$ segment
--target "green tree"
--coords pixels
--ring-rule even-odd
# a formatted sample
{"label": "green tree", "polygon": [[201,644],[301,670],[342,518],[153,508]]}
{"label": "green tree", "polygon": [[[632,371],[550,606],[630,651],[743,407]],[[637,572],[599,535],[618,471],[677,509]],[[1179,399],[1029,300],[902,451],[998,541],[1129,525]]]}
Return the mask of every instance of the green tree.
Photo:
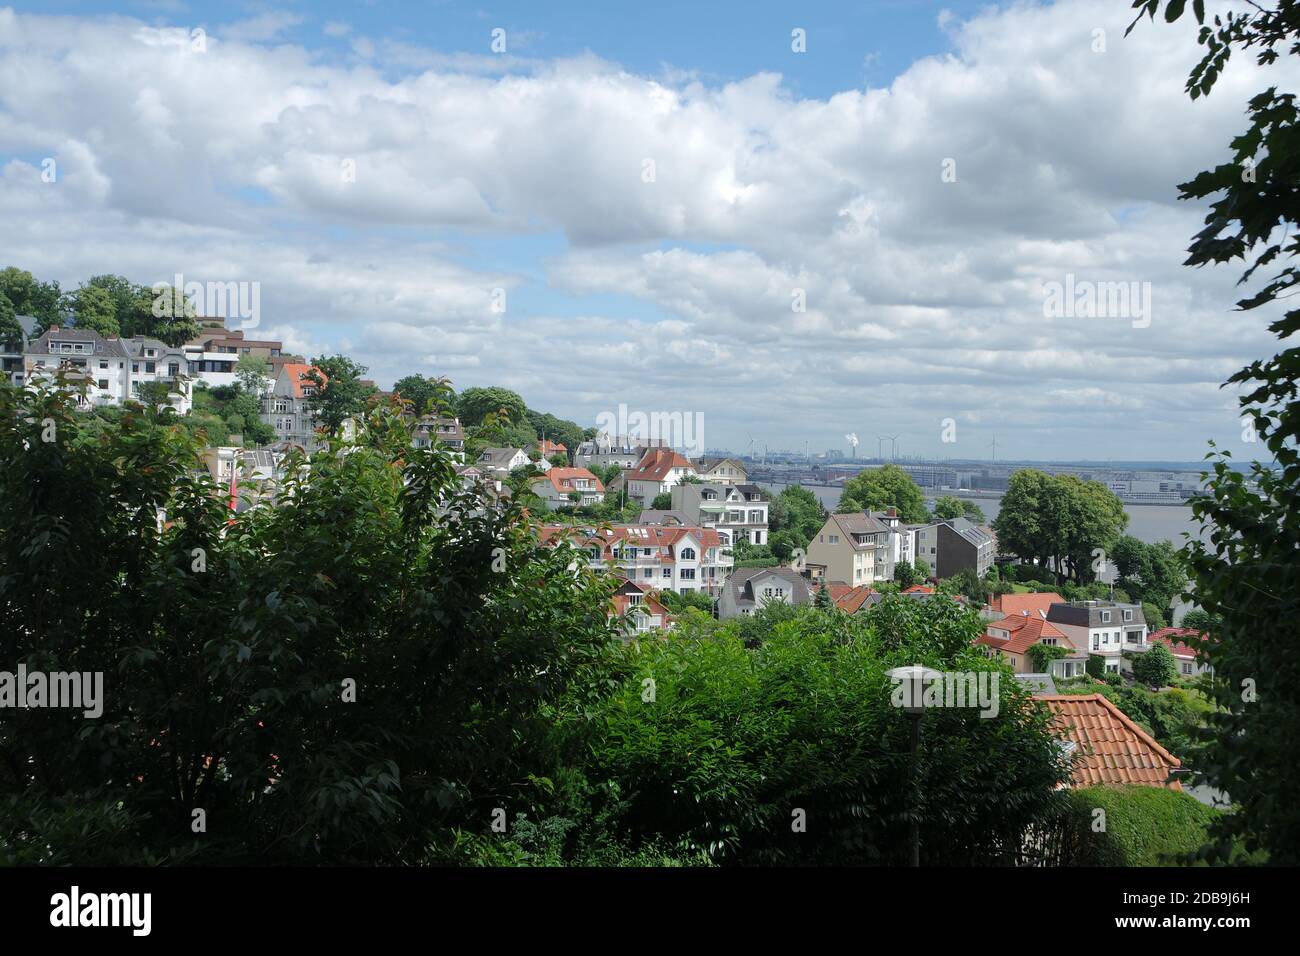
{"label": "green tree", "polygon": [[19,349],[23,341],[23,330],[16,317],[16,311],[12,303],[5,293],[0,292],[0,348],[15,351]]}
{"label": "green tree", "polygon": [[454,404],[455,396],[447,379],[430,377],[413,374],[404,377],[396,381],[392,391],[411,404],[410,412],[417,416],[439,413],[447,404]]}
{"label": "green tree", "polygon": [[[489,506],[462,483],[445,451],[411,448],[405,423],[385,407],[368,414],[356,440],[292,462],[277,501],[231,516],[222,494],[199,464],[199,445],[168,416],[128,407],[116,420],[77,413],[70,394],[0,386],[0,505],[7,516],[0,537],[0,661],[104,674],[101,720],[62,707],[9,710],[0,722],[0,864],[108,863],[417,864],[458,830],[481,832],[498,804],[530,811],[557,773],[552,729],[557,708],[589,713],[618,676],[615,636],[607,619],[609,581],[588,571],[572,572],[573,549],[542,547],[518,508]],[[190,829],[195,806],[222,823],[199,838]],[[46,419],[54,421],[55,442],[40,440]]]}
{"label": "green tree", "polygon": [[894,581],[898,583],[902,588],[907,588],[912,586],[918,582],[918,573],[916,568],[909,562],[904,560],[896,563],[894,569]]}
{"label": "green tree", "polygon": [[196,338],[200,333],[196,304],[184,294],[182,289],[161,286],[157,289],[141,288],[141,297],[137,302],[134,311],[138,334],[146,334],[157,338],[172,347],[178,347]]}
{"label": "green tree", "polygon": [[965,509],[961,500],[953,496],[941,496],[936,499],[932,515],[937,519],[951,519],[965,516]]}
{"label": "green tree", "polygon": [[786,531],[791,547],[806,548],[825,523],[827,516],[826,510],[812,491],[799,485],[787,485],[769,503],[769,531],[773,534]]}
{"label": "green tree", "polygon": [[1166,610],[1155,604],[1150,602],[1142,602],[1143,613],[1149,629],[1154,630],[1167,626],[1168,622],[1166,615]]}
{"label": "green tree", "polygon": [[651,505],[651,510],[671,510],[672,506],[672,498],[670,492],[663,492],[655,496]]}
{"label": "green tree", "polygon": [[1121,501],[1102,484],[1066,474],[1053,476],[1034,469],[1022,469],[1013,474],[993,527],[1002,550],[1053,569],[1058,577],[1086,583],[1094,579],[1094,555],[1099,550],[1108,552],[1129,520]]}
{"label": "green tree", "polygon": [[[1194,516],[1214,531],[1208,540],[1191,540],[1185,549],[1198,603],[1216,624],[1213,644],[1215,711],[1197,768],[1210,783],[1230,793],[1241,811],[1224,817],[1215,829],[1217,856],[1226,857],[1235,836],[1243,838],[1248,850],[1266,849],[1273,864],[1300,863],[1300,808],[1294,799],[1294,768],[1300,765],[1300,700],[1294,690],[1300,683],[1300,613],[1295,602],[1300,574],[1300,400],[1300,348],[1290,344],[1269,359],[1255,362],[1230,377],[1228,385],[1244,390],[1241,409],[1271,462],[1253,461],[1245,474],[1233,467],[1227,452],[1214,454],[1206,492],[1191,501]],[[1194,236],[1186,263],[1194,266],[1238,260],[1249,261],[1240,283],[1256,282],[1250,294],[1236,304],[1240,310],[1269,309],[1294,296],[1300,277],[1294,258],[1300,251],[1300,199],[1294,187],[1300,166],[1295,95],[1272,86],[1248,100],[1248,129],[1230,143],[1231,159],[1179,186],[1181,198],[1212,201],[1204,229]],[[1275,65],[1283,51],[1294,57],[1300,47],[1300,3],[1284,0],[1218,13],[1208,26],[1203,1],[1191,4],[1206,54],[1189,74],[1185,88],[1193,99],[1210,93],[1234,50],[1253,51],[1260,66]],[[1290,308],[1269,327],[1283,344],[1300,330],[1300,309]],[[1188,8],[1182,0],[1167,0],[1163,8],[1166,20],[1178,20]],[[1159,0],[1133,4],[1152,18],[1162,9]],[[1256,271],[1271,266],[1267,278],[1255,279]]]}
{"label": "green tree", "polygon": [[237,360],[235,368],[235,376],[242,390],[249,395],[255,397],[263,395],[267,389],[271,373],[271,365],[265,357],[249,354],[244,354]]}
{"label": "green tree", "polygon": [[482,424],[490,413],[498,413],[504,409],[504,418],[511,423],[524,423],[527,409],[523,399],[515,392],[501,387],[474,387],[463,390],[457,398],[456,411],[463,425],[468,427]]}
{"label": "green tree", "polygon": [[318,423],[329,431],[334,432],[347,420],[361,414],[366,408],[370,398],[375,394],[375,388],[360,379],[368,370],[345,356],[339,355],[313,359],[311,368],[304,377],[315,386],[316,394],[310,397],[307,404]]}
{"label": "green tree", "polygon": [[924,503],[924,496],[920,488],[906,471],[892,463],[878,468],[866,469],[845,483],[837,511],[841,513],[872,510],[877,511],[895,506],[902,521],[909,523],[924,523],[929,516]]}
{"label": "green tree", "polygon": [[1194,608],[1185,613],[1180,623],[1181,627],[1197,630],[1203,634],[1211,634],[1217,630],[1211,617],[1205,610]]}
{"label": "green tree", "polygon": [[82,285],[78,290],[69,294],[68,303],[78,328],[91,330],[104,337],[114,337],[120,335],[120,329],[113,300],[109,292],[99,286]]}
{"label": "green tree", "polygon": [[1162,642],[1156,642],[1150,649],[1133,657],[1132,664],[1133,675],[1135,679],[1149,686],[1157,688],[1169,685],[1175,679],[1177,672],[1176,662],[1169,648]]}

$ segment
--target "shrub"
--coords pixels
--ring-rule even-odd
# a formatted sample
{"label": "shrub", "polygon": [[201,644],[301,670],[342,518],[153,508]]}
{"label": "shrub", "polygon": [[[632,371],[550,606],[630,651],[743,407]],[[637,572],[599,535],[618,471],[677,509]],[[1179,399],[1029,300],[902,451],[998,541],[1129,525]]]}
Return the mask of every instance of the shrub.
{"label": "shrub", "polygon": [[[1071,862],[1075,865],[1118,866],[1154,866],[1179,864],[1198,853],[1207,841],[1207,830],[1222,812],[1201,803],[1187,793],[1165,787],[1136,786],[1099,786],[1069,791],[1072,823],[1080,837],[1081,857]],[[1105,810],[1104,829],[1098,832],[1093,829],[1096,809]]]}

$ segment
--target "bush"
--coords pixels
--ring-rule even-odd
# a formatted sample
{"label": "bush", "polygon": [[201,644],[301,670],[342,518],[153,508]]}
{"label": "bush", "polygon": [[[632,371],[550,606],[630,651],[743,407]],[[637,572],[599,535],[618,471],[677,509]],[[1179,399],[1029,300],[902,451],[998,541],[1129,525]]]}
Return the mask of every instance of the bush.
{"label": "bush", "polygon": [[[1187,793],[1160,787],[1136,786],[1099,786],[1069,791],[1073,827],[1079,836],[1080,858],[1070,861],[1074,865],[1117,866],[1129,867],[1175,865],[1188,862],[1207,843],[1207,830],[1222,812],[1201,803]],[[1093,828],[1095,809],[1105,810],[1105,830],[1096,833]]]}

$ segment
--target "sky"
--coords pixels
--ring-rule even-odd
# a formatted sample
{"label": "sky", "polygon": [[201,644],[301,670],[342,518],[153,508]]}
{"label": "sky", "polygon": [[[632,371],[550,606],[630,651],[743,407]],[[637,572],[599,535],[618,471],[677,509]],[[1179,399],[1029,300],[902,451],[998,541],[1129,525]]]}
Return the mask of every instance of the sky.
{"label": "sky", "polygon": [[[1188,101],[1182,82],[1199,55],[1193,22],[1143,23],[1127,38],[1129,0],[677,3],[63,3],[0,5],[0,260],[71,288],[92,275],[118,272],[138,282],[246,283],[260,294],[258,315],[231,323],[307,356],[348,353],[383,387],[412,372],[517,390],[531,406],[589,426],[618,411],[694,415],[708,448],[846,449],[850,433],[873,455],[886,434],[902,456],[983,459],[1053,460],[1199,460],[1209,440],[1249,457],[1234,394],[1220,384],[1246,363],[1275,352],[1268,313],[1236,313],[1238,265],[1192,271],[1181,264],[1206,210],[1177,199],[1177,184],[1226,159],[1249,97],[1270,84],[1295,85],[1296,69],[1235,58],[1208,99]],[[1096,289],[1103,308],[1064,307]]]}

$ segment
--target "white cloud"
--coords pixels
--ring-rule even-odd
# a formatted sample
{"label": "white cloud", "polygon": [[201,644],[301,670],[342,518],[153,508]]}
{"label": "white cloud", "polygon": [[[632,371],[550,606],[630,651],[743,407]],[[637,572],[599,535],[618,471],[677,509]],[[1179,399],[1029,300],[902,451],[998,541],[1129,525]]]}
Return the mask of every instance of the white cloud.
{"label": "white cloud", "polygon": [[[1180,261],[1203,212],[1177,203],[1174,184],[1223,159],[1248,96],[1266,84],[1251,62],[1235,59],[1208,101],[1188,102],[1181,81],[1199,53],[1184,26],[1144,25],[1125,40],[1126,6],[1064,0],[944,20],[953,52],[917,61],[887,88],[800,100],[772,73],[709,86],[688,72],[647,78],[593,57],[551,62],[434,50],[356,35],[345,23],[325,23],[325,35],[351,38],[345,64],[281,40],[302,18],[273,12],[215,31],[204,53],[192,50],[187,29],[168,32],[123,18],[74,19],[0,13],[0,153],[16,157],[0,169],[0,259],[67,282],[112,270],[146,283],[172,276],[261,281],[266,325],[307,353],[353,346],[381,383],[414,371],[519,388],[533,405],[586,421],[610,405],[706,411],[711,439],[743,446],[747,430],[776,443],[837,445],[846,430],[908,432],[908,448],[961,455],[963,448],[938,445],[942,418],[970,423],[971,455],[985,454],[978,431],[996,429],[1012,455],[1114,455],[1115,435],[1149,455],[1198,457],[1204,438],[1239,433],[1231,398],[1217,383],[1271,346],[1265,317],[1229,315],[1237,269],[1190,272]],[[1150,281],[1154,313],[1146,329],[1123,319],[1045,319],[1043,286],[1069,275],[1091,282]],[[568,244],[539,258],[530,244],[558,233]],[[39,156],[58,160],[60,181],[41,183]],[[509,290],[507,315],[491,312],[491,289]],[[1107,52],[1092,53],[1093,29],[1107,30]],[[941,179],[944,160],[955,160],[956,182]],[[1269,82],[1298,78],[1288,65]],[[790,309],[801,288],[807,311]]]}

